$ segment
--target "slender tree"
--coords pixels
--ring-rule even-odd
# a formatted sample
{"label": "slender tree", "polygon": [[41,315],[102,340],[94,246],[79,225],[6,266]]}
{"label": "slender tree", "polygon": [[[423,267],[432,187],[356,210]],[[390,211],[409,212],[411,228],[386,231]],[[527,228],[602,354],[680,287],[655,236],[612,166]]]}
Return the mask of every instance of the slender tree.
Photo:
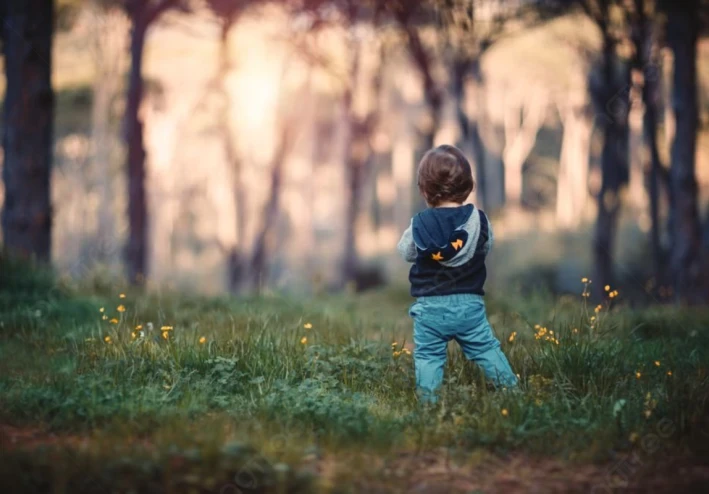
{"label": "slender tree", "polygon": [[98,180],[102,199],[98,207],[97,248],[97,258],[104,262],[113,262],[117,245],[114,191],[115,177],[113,160],[116,143],[114,137],[114,123],[115,115],[113,109],[115,100],[123,90],[122,85],[122,76],[125,70],[128,23],[126,16],[119,6],[98,0],[93,0],[88,8],[91,19],[90,29],[92,62],[95,71],[91,119],[91,153],[93,164],[99,174]]}
{"label": "slender tree", "polygon": [[7,83],[3,116],[3,142],[4,154],[3,179],[5,187],[5,201],[2,216],[2,226],[4,243],[7,250],[43,261],[49,261],[52,229],[52,210],[50,198],[50,176],[51,170],[54,110],[54,94],[51,82],[52,39],[54,22],[54,2],[50,0],[8,0],[3,4],[2,43],[5,59],[4,63]]}
{"label": "slender tree", "polygon": [[667,182],[667,172],[661,161],[657,140],[658,126],[658,109],[661,96],[659,88],[661,73],[661,63],[658,55],[659,49],[658,31],[655,4],[654,0],[634,0],[631,31],[634,48],[633,68],[640,76],[640,87],[643,109],[643,136],[645,152],[643,158],[647,161],[642,165],[646,169],[651,225],[650,237],[656,286],[663,286],[665,282],[665,257],[660,240],[660,214],[659,207],[661,184]]}
{"label": "slender tree", "polygon": [[701,232],[697,205],[698,199],[695,158],[698,126],[697,61],[697,44],[699,33],[700,0],[687,0],[683,2],[674,2],[666,1],[663,6],[667,14],[667,41],[674,60],[671,102],[674,115],[675,131],[671,149],[670,183],[673,209],[671,266],[674,277],[674,292],[677,301],[683,303],[697,303],[701,301],[701,264],[700,260]]}
{"label": "slender tree", "polygon": [[[382,5],[389,11],[403,33],[407,49],[422,82],[424,99],[428,113],[427,117],[417,129],[419,139],[418,150],[419,156],[432,147],[441,123],[445,92],[444,88],[434,75],[434,58],[429,47],[427,47],[421,35],[421,29],[430,23],[433,16],[432,4],[425,1],[414,1],[398,0],[396,1],[382,1]],[[414,209],[422,209],[425,205],[420,194],[415,194]]]}
{"label": "slender tree", "polygon": [[593,246],[594,270],[594,283],[596,296],[600,297],[603,292],[603,287],[613,283],[613,256],[617,227],[618,216],[621,204],[621,188],[627,183],[629,164],[629,127],[628,120],[630,100],[630,72],[628,62],[619,53],[619,45],[628,38],[626,17],[627,13],[621,0],[583,0],[580,4],[588,15],[597,25],[602,37],[600,67],[592,76],[590,86],[591,96],[596,112],[595,123],[602,136],[601,167],[601,186],[597,199],[598,209]]}
{"label": "slender tree", "polygon": [[255,238],[251,251],[251,255],[248,265],[248,279],[251,289],[257,293],[262,289],[267,273],[267,261],[274,228],[278,219],[283,185],[283,173],[286,161],[295,143],[296,131],[293,121],[285,120],[282,124],[276,149],[273,156],[270,168],[269,193],[268,198],[263,208],[261,216],[262,221]]}
{"label": "slender tree", "polygon": [[342,98],[342,110],[346,127],[345,165],[347,184],[347,196],[345,247],[342,264],[342,285],[356,281],[360,268],[360,263],[357,248],[357,221],[361,208],[363,187],[370,170],[374,152],[370,143],[379,118],[379,107],[378,102],[382,84],[384,47],[380,51],[380,57],[367,91],[368,102],[366,111],[356,111],[355,96],[363,78],[361,67],[362,61],[362,53],[367,47],[368,40],[354,34],[360,23],[371,23],[376,28],[381,10],[378,8],[372,9],[355,0],[347,0],[343,6],[343,15],[349,35],[348,48],[350,59],[349,72]]}
{"label": "slender tree", "polygon": [[244,0],[240,1],[226,0],[207,0],[210,8],[217,17],[220,24],[219,37],[219,60],[217,72],[214,81],[210,85],[220,97],[221,103],[217,118],[217,123],[226,159],[230,167],[232,175],[232,193],[236,210],[235,219],[236,240],[234,245],[227,249],[229,271],[228,276],[229,290],[236,293],[243,285],[243,276],[245,272],[245,241],[247,196],[242,177],[242,164],[233,137],[229,117],[233,101],[227,83],[227,78],[232,69],[229,37],[235,24],[247,8],[257,4],[262,0]]}
{"label": "slender tree", "polygon": [[[458,148],[471,151],[475,167],[477,200],[481,208],[487,208],[487,181],[485,157],[486,152],[480,129],[481,121],[484,117],[484,77],[481,66],[481,59],[485,53],[504,32],[504,19],[497,18],[492,21],[482,22],[476,19],[476,2],[447,2],[437,7],[445,38],[445,50],[451,76],[451,95],[454,99],[459,131]],[[474,108],[471,114],[466,108]]]}
{"label": "slender tree", "polygon": [[144,48],[149,28],[168,10],[178,8],[186,9],[186,4],[181,0],[123,0],[123,5],[131,23],[130,56],[130,69],[126,102],[125,125],[125,138],[127,150],[128,202],[129,237],[126,248],[126,258],[128,279],[131,283],[142,284],[145,279],[148,269],[147,263],[148,213],[145,185],[145,163],[146,155],[143,131],[144,125],[140,113],[140,106],[143,98],[144,84],[142,73]]}

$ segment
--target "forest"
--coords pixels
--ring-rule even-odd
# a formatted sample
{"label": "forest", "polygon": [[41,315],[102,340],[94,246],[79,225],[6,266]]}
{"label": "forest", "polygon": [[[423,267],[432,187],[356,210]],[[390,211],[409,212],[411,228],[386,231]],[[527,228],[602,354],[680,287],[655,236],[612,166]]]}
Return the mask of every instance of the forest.
{"label": "forest", "polygon": [[[18,492],[246,493],[251,492],[705,492],[709,486],[709,33],[709,1],[697,0],[3,0],[1,4],[0,302],[0,485]],[[449,346],[440,402],[426,409],[417,398],[407,265],[396,252],[397,242],[415,214],[427,206],[418,189],[417,170],[425,151],[442,144],[456,145],[472,164],[475,187],[467,201],[487,213],[495,235],[485,283],[487,317],[520,383],[514,391],[495,389],[457,347]]]}

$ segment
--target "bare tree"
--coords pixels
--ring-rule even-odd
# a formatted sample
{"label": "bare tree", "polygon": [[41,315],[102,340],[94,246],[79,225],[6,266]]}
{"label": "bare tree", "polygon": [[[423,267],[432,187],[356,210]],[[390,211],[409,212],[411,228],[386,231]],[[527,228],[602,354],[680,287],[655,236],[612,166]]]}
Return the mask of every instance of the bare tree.
{"label": "bare tree", "polygon": [[657,286],[665,286],[665,255],[660,240],[660,216],[659,207],[661,184],[667,184],[667,172],[661,161],[657,140],[658,126],[658,114],[661,97],[659,85],[662,71],[659,53],[659,39],[657,23],[655,19],[656,9],[654,0],[634,0],[631,31],[634,48],[633,65],[638,74],[643,108],[643,137],[645,152],[642,157],[646,162],[642,164],[646,172],[651,225],[650,238],[652,252],[654,273]]}
{"label": "bare tree", "polygon": [[[507,25],[511,19],[522,20],[522,24],[527,27],[557,14],[559,9],[553,2],[541,1],[530,3],[499,0],[480,0],[476,1],[454,0],[443,1],[429,0],[436,8],[441,25],[451,82],[451,95],[455,101],[456,115],[460,131],[459,148],[472,151],[476,169],[478,201],[483,208],[487,207],[486,152],[480,131],[485,114],[485,98],[484,75],[481,69],[481,59],[488,50],[504,37],[516,31]],[[506,111],[506,141],[503,159],[506,195],[511,198],[511,203],[518,206],[521,201],[522,167],[536,140],[536,134],[542,124],[548,95],[543,91],[533,91],[514,101]]]}
{"label": "bare tree", "polygon": [[367,175],[369,174],[374,153],[371,142],[373,132],[379,119],[379,97],[382,84],[383,70],[384,44],[380,46],[379,60],[368,88],[366,111],[357,111],[355,107],[355,95],[362,79],[361,61],[363,45],[368,41],[355,33],[360,22],[372,22],[376,29],[379,11],[375,12],[373,18],[369,18],[370,9],[363,10],[356,0],[350,0],[344,13],[347,24],[350,60],[349,79],[346,83],[342,99],[342,109],[346,125],[345,165],[348,189],[346,220],[345,248],[342,265],[342,285],[356,281],[360,269],[357,248],[357,220],[360,213],[362,198],[362,191]]}
{"label": "bare tree", "polygon": [[522,201],[522,175],[524,163],[532,150],[536,141],[537,133],[543,124],[547,108],[548,96],[547,92],[538,86],[531,94],[519,94],[505,101],[504,124],[505,144],[503,150],[505,200],[506,205],[515,208],[520,208]]}
{"label": "bare tree", "polygon": [[[581,220],[585,209],[588,196],[588,187],[587,183],[589,166],[592,130],[592,114],[588,98],[588,89],[586,84],[576,80],[571,85],[563,103],[557,104],[563,130],[557,185],[556,214],[557,224],[562,228],[575,228]],[[579,69],[579,73],[583,73],[583,69]]]}
{"label": "bare tree", "polygon": [[629,131],[628,118],[630,101],[629,97],[631,85],[628,61],[619,55],[618,48],[620,43],[627,39],[627,12],[621,0],[584,0],[579,3],[586,13],[597,25],[602,37],[602,46],[599,70],[592,74],[590,88],[596,115],[595,123],[602,136],[601,167],[601,187],[597,198],[598,210],[593,246],[595,293],[598,298],[602,295],[604,286],[613,283],[613,255],[617,226],[618,215],[621,204],[621,188],[627,183],[629,151],[628,147]]}
{"label": "bare tree", "polygon": [[242,180],[242,164],[233,138],[229,115],[233,103],[227,83],[227,78],[232,69],[229,36],[234,26],[246,9],[260,3],[262,0],[244,0],[235,2],[231,0],[208,0],[208,5],[220,21],[219,54],[219,61],[217,73],[209,89],[214,89],[221,99],[221,103],[217,118],[217,124],[221,137],[225,156],[229,164],[232,175],[232,192],[236,209],[235,222],[236,239],[234,245],[227,250],[229,270],[228,279],[230,291],[237,292],[242,284],[245,267],[244,266],[247,193]]}
{"label": "bare tree", "polygon": [[54,96],[51,80],[52,41],[54,21],[54,3],[50,0],[10,0],[3,4],[2,43],[7,84],[4,107],[3,142],[4,154],[3,179],[5,187],[5,201],[2,216],[2,224],[4,244],[9,251],[36,258],[42,261],[49,261],[51,253],[52,213],[50,198],[50,173],[53,144]]}
{"label": "bare tree", "polygon": [[95,69],[91,121],[91,137],[92,159],[99,176],[100,191],[103,198],[99,205],[97,239],[99,260],[109,262],[115,249],[116,235],[116,222],[114,207],[114,175],[113,161],[115,148],[113,134],[114,130],[112,122],[115,117],[112,110],[114,102],[120,91],[125,59],[124,54],[128,37],[128,20],[119,7],[96,0],[89,6],[90,20],[92,61]]}
{"label": "bare tree", "polygon": [[698,303],[702,300],[701,285],[702,280],[700,259],[701,233],[697,205],[698,195],[695,169],[696,165],[695,160],[698,120],[697,73],[697,44],[699,32],[700,0],[689,0],[681,3],[667,1],[663,3],[667,13],[667,40],[674,59],[672,93],[671,98],[675,124],[675,132],[671,150],[670,181],[673,213],[672,234],[673,242],[670,262],[674,276],[674,291],[677,302],[685,303]]}
{"label": "bare tree", "polygon": [[[400,0],[392,2],[383,0],[382,5],[390,12],[404,34],[408,51],[422,81],[424,98],[429,115],[417,129],[419,140],[418,153],[420,154],[433,147],[436,134],[440,127],[442,115],[445,91],[434,75],[434,58],[421,36],[420,30],[428,24],[433,17],[433,11],[430,3],[423,1],[411,1]],[[424,206],[423,199],[417,195],[417,202],[414,206],[418,210]]]}
{"label": "bare tree", "polygon": [[259,292],[263,285],[267,272],[266,268],[269,250],[274,227],[278,218],[281,194],[283,186],[283,172],[286,160],[295,142],[295,126],[293,121],[284,121],[281,126],[279,140],[270,167],[270,178],[268,198],[261,214],[262,221],[251,250],[251,256],[248,265],[248,279],[251,289],[255,292]]}
{"label": "bare tree", "polygon": [[186,4],[181,0],[122,0],[122,4],[131,22],[130,57],[130,68],[126,102],[125,127],[125,138],[127,147],[128,205],[129,235],[126,252],[127,271],[129,282],[140,285],[144,282],[148,268],[147,264],[148,214],[145,186],[145,163],[146,155],[143,132],[143,121],[140,115],[140,106],[143,98],[144,84],[142,73],[144,48],[149,28],[168,10],[179,8],[186,9]]}
{"label": "bare tree", "polygon": [[476,18],[476,2],[447,2],[438,7],[438,15],[441,21],[445,38],[445,50],[448,56],[451,76],[451,94],[454,99],[459,129],[458,147],[472,152],[476,177],[476,192],[479,204],[484,210],[487,206],[487,181],[484,144],[480,131],[480,124],[484,116],[484,78],[481,67],[481,59],[485,53],[504,33],[505,18],[497,17],[490,21],[481,21]]}

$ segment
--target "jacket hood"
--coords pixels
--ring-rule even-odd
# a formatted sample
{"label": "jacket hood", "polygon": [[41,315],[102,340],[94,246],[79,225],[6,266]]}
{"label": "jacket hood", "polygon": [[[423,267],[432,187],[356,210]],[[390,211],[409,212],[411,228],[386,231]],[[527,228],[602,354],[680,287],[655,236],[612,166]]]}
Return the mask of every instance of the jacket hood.
{"label": "jacket hood", "polygon": [[450,261],[464,251],[468,251],[468,245],[471,240],[477,241],[477,239],[469,239],[469,234],[465,226],[471,222],[471,217],[475,209],[473,205],[468,204],[460,207],[444,208],[429,208],[417,214],[412,220],[412,236],[418,252],[418,256],[431,259],[445,264]]}

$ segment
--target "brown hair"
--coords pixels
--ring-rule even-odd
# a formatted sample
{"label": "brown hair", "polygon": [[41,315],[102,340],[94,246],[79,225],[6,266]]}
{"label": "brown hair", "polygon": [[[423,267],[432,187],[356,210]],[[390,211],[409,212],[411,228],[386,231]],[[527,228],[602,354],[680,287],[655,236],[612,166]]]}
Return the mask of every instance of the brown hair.
{"label": "brown hair", "polygon": [[417,181],[419,189],[428,204],[435,207],[444,202],[463,203],[474,189],[475,185],[470,164],[461,151],[456,147],[449,145],[442,145],[428,151],[423,157],[419,165]]}

